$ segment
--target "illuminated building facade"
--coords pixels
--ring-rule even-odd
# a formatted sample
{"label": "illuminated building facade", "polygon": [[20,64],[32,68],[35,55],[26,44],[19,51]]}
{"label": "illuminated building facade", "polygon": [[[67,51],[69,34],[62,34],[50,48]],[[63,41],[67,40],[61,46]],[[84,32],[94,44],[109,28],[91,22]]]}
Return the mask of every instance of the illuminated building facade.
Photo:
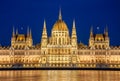
{"label": "illuminated building facade", "polygon": [[72,33],[70,37],[69,32],[69,30],[66,23],[62,20],[61,10],[60,12],[59,10],[59,17],[58,19],[53,26],[52,30],[51,35],[52,36],[48,37],[47,32],[46,22],[44,20],[43,30],[41,39],[41,43],[37,45],[33,46],[32,34],[31,29],[30,31],[28,27],[27,34],[28,35],[21,34],[20,35],[16,29],[16,34],[13,28],[13,32],[11,40],[11,46],[9,47],[0,47],[0,68],[14,68],[18,67],[29,68],[35,68],[33,67],[40,68],[46,68],[44,67],[53,68],[77,68],[119,68],[120,66],[120,46],[116,47],[110,46],[110,42],[108,32],[107,26],[103,34],[94,34],[92,27],[91,28],[89,41],[89,45],[87,46],[80,42],[79,44],[77,41],[77,36],[76,32],[75,19],[73,22]]}

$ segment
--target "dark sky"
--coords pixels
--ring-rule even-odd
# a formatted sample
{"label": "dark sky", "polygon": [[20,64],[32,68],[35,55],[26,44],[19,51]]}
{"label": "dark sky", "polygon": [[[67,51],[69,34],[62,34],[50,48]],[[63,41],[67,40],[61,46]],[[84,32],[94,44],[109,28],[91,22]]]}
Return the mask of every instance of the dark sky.
{"label": "dark sky", "polygon": [[[0,41],[1,45],[10,45],[11,35],[12,35],[12,31],[13,25],[14,27],[19,29],[19,33],[23,33],[26,34],[27,29],[28,25],[32,30],[34,44],[40,43],[42,31],[44,18],[46,21],[48,34],[50,37],[51,29],[58,18],[59,7],[60,8],[61,6],[63,20],[65,21],[69,29],[71,35],[72,26],[72,22],[74,18],[76,22],[77,35],[78,37],[78,42],[82,41],[84,44],[88,44],[89,37],[89,33],[91,25],[94,27],[94,32],[97,33],[101,33],[103,32],[106,25],[107,24],[109,32],[110,40],[111,45],[120,45],[120,0],[1,0],[0,3]],[[99,30],[97,30],[97,27],[99,27]]]}

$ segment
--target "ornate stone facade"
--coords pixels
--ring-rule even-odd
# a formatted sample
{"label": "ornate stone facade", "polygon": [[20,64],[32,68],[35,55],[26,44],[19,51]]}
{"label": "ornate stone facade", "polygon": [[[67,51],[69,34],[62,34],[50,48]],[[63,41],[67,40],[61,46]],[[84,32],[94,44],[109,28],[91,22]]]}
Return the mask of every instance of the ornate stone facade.
{"label": "ornate stone facade", "polygon": [[0,47],[0,68],[18,68],[22,67],[27,68],[33,68],[35,67],[40,68],[44,68],[46,67],[51,68],[55,67],[54,68],[78,68],[119,68],[120,66],[120,46],[117,47],[117,46],[114,47],[109,45],[110,43],[109,37],[108,34],[108,30],[106,27],[104,34],[94,34],[92,27],[91,28],[89,41],[89,45],[87,46],[80,42],[79,44],[77,41],[77,36],[76,32],[75,19],[73,22],[72,33],[70,37],[69,32],[69,30],[66,23],[62,20],[61,10],[59,13],[59,17],[58,19],[53,26],[52,30],[51,35],[52,36],[48,37],[47,32],[46,22],[44,20],[43,30],[42,34],[41,43],[37,45],[33,46],[32,34],[31,29],[30,31],[28,27],[27,34],[27,35],[22,34],[18,34],[18,33],[17,29],[15,34],[14,30],[13,28],[13,32],[11,40],[11,46],[9,47]]}

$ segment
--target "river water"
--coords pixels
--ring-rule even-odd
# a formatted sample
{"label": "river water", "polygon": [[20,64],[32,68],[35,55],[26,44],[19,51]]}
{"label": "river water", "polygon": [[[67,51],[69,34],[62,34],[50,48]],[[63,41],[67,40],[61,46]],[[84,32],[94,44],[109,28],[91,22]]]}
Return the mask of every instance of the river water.
{"label": "river water", "polygon": [[8,70],[6,71],[0,71],[0,81],[120,81],[120,71],[110,71],[94,70],[10,70],[10,71]]}

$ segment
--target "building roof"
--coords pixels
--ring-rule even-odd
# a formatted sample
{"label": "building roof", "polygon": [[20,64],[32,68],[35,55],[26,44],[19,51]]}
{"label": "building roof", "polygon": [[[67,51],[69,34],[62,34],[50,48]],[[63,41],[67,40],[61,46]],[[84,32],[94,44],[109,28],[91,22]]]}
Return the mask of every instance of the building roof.
{"label": "building roof", "polygon": [[52,32],[53,31],[68,31],[68,28],[65,22],[61,20],[60,20],[56,21],[56,22],[53,26]]}

